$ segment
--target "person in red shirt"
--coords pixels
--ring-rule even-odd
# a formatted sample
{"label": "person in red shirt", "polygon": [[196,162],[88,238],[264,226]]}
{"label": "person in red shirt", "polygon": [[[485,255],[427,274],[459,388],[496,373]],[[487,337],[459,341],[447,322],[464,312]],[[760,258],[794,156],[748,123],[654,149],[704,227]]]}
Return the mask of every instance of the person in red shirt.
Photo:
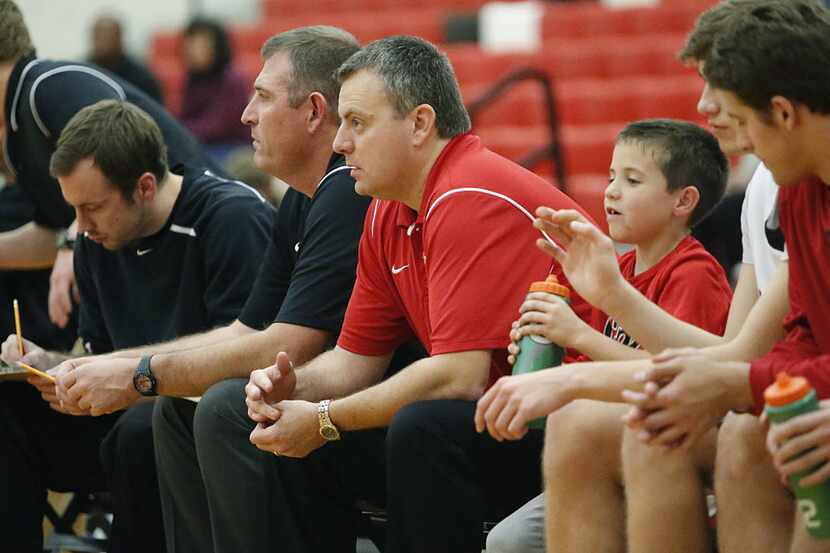
{"label": "person in red shirt", "polygon": [[[250,416],[257,423],[250,440],[272,459],[271,475],[285,490],[267,505],[250,505],[251,509],[272,511],[274,542],[294,551],[344,551],[354,548],[356,499],[369,499],[386,505],[389,519],[387,551],[479,553],[483,520],[510,512],[541,489],[538,461],[542,445],[541,432],[509,445],[475,433],[472,421],[476,401],[492,381],[508,372],[507,348],[511,323],[530,283],[562,270],[533,245],[539,233],[533,226],[533,211],[541,205],[578,210],[576,203],[541,178],[486,149],[473,134],[449,60],[432,45],[416,37],[398,36],[372,42],[340,67],[339,128],[333,148],[347,157],[358,193],[372,196],[360,245],[356,282],[336,348],[295,369],[286,355],[280,354],[275,365],[252,373],[246,392]],[[415,337],[424,345],[430,355],[383,379],[394,348]],[[587,305],[576,301],[576,310],[587,314]]]}
{"label": "person in red shirt", "polygon": [[[728,175],[728,163],[715,137],[698,126],[686,122],[666,120],[646,120],[630,124],[619,133],[610,167],[610,180],[605,192],[605,207],[611,238],[618,242],[631,244],[635,247],[618,259],[620,275],[646,298],[675,318],[717,335],[723,335],[733,295],[722,267],[690,234],[690,229],[707,215],[723,196]],[[577,361],[640,359],[651,357],[618,321],[594,307],[587,323],[580,320],[562,303],[544,294],[530,293],[521,308],[522,314],[512,335],[511,354],[518,353],[517,342],[525,335],[541,335],[558,345],[580,351]],[[543,551],[543,498],[538,496],[488,534],[487,550],[496,553],[503,551]],[[581,425],[602,425],[602,432],[622,435],[624,406],[590,401],[580,412]],[[490,424],[486,426],[497,439],[515,439],[527,431],[500,427],[495,421],[509,414],[509,402],[499,402],[498,389],[493,389],[479,403],[479,430],[486,410]],[[561,366],[523,377],[509,377],[500,381],[500,386],[513,379],[524,380],[526,386],[548,389],[532,382],[543,382],[548,372],[561,371]],[[580,445],[567,438],[551,443],[562,457],[572,456]],[[619,446],[600,452],[596,444],[591,444],[597,458],[615,457],[607,466],[620,467]],[[593,252],[610,264],[616,260],[612,251]],[[549,504],[561,502],[551,496]],[[559,543],[558,534],[553,534],[553,541]]]}
{"label": "person in red shirt", "polygon": [[[668,120],[645,120],[630,124],[619,133],[611,164],[609,185],[605,193],[605,205],[610,235],[616,242],[635,246],[618,259],[620,275],[646,298],[676,318],[719,336],[724,332],[732,293],[723,271],[716,261],[690,233],[690,229],[704,218],[722,198],[728,173],[728,163],[712,134],[691,123]],[[648,358],[651,354],[641,348],[635,336],[625,330],[619,321],[593,306],[587,321],[582,321],[561,303],[544,294],[531,293],[519,309],[522,314],[512,335],[514,354],[518,352],[517,344],[523,335],[541,334],[556,344],[580,352],[577,361],[594,361]]]}
{"label": "person in red shirt", "polygon": [[[822,399],[830,397],[830,214],[830,101],[827,91],[830,51],[830,11],[810,0],[752,0],[751,9],[719,34],[704,65],[704,76],[722,95],[723,105],[781,187],[778,204],[779,220],[788,248],[790,311],[784,320],[785,338],[768,353],[749,362],[719,361],[696,350],[671,351],[655,359],[654,367],[642,376],[652,383],[650,393],[626,395],[636,408],[631,421],[648,443],[671,447],[702,427],[713,427],[728,411],[760,413],[763,406],[762,392],[780,371],[806,377]],[[815,476],[801,482],[814,485],[827,481],[830,444],[821,426],[826,428],[826,414],[807,415],[769,433],[769,445],[775,465],[765,451],[766,427],[755,416],[727,416],[718,433],[715,488],[718,499],[718,532],[721,551],[827,551],[827,545],[809,536],[805,529],[805,519],[779,478],[802,468],[823,466]],[[799,439],[788,441],[797,432]]]}

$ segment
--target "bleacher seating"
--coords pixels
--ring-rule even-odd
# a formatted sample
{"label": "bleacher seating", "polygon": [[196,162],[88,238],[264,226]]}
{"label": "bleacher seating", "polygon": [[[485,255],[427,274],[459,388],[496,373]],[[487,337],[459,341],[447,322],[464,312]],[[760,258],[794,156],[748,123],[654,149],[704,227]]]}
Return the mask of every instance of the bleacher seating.
{"label": "bleacher seating", "polygon": [[[546,4],[541,26],[544,47],[534,54],[489,54],[473,44],[442,44],[452,62],[468,103],[482,95],[497,79],[518,68],[530,66],[544,70],[554,81],[570,193],[603,224],[602,195],[614,139],[623,124],[646,117],[673,117],[701,122],[695,108],[701,85],[699,77],[675,58],[698,14],[716,0],[664,0],[656,7],[609,9],[590,1]],[[316,24],[332,24],[348,30],[364,42],[392,34],[414,34],[441,44],[447,15],[459,12],[476,12],[484,0],[311,0],[299,3],[288,0],[262,0],[262,21],[257,25],[233,28],[230,33],[237,53],[237,66],[252,83],[260,67],[259,49],[267,37],[293,27]],[[549,136],[541,94],[534,83],[522,83],[477,116],[475,130],[493,150],[516,160],[548,142]],[[171,33],[157,35],[152,46],[152,66],[162,80],[169,106],[176,112],[181,102],[183,71],[179,59],[179,38]],[[543,165],[533,169],[545,177],[552,178],[553,168]]]}

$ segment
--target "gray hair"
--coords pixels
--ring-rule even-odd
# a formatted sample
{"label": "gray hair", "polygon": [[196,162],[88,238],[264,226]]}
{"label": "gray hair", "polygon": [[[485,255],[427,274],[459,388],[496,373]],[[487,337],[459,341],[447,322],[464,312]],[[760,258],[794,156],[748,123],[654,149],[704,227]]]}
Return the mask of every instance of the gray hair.
{"label": "gray hair", "polygon": [[467,132],[471,127],[470,118],[462,101],[458,83],[448,58],[430,43],[417,37],[400,35],[389,37],[372,42],[346,60],[337,71],[337,78],[341,84],[352,75],[363,69],[371,70],[380,76],[384,82],[387,95],[398,115],[403,118],[419,105],[428,103],[436,112],[436,127],[441,138],[448,138]]}
{"label": "gray hair", "polygon": [[338,100],[340,84],[333,74],[343,62],[360,49],[360,44],[353,35],[341,29],[330,26],[309,26],[293,29],[273,36],[266,41],[261,49],[261,56],[265,61],[276,53],[287,52],[292,66],[292,77],[288,87],[290,107],[296,108],[314,91],[320,92],[325,98],[330,107],[333,119],[338,120]]}

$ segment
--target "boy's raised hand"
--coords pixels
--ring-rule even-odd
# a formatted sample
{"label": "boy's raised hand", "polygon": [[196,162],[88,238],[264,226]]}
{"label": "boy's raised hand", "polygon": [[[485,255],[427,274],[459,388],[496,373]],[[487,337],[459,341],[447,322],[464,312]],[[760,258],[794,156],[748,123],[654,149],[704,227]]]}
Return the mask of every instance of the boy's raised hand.
{"label": "boy's raised hand", "polygon": [[537,246],[543,251],[554,257],[562,267],[569,282],[576,292],[591,304],[601,309],[606,305],[606,299],[615,293],[616,287],[625,283],[619,269],[617,257],[612,240],[575,210],[556,210],[546,207],[539,207],[536,211],[537,218],[534,222],[534,226],[554,239],[558,244],[553,244],[546,239],[537,239]]}

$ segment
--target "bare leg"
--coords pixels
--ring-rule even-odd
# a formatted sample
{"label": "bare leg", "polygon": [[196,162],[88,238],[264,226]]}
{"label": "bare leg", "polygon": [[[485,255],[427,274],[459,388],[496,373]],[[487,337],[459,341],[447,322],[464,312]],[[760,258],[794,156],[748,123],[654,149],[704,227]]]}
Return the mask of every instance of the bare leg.
{"label": "bare leg", "polygon": [[[764,444],[765,433],[758,418],[750,415],[738,415],[730,414],[724,421],[719,432],[715,476],[715,487],[718,504],[718,537],[720,553],[738,553],[759,551],[774,553],[789,551],[794,517],[794,503],[792,497],[780,482]],[[824,543],[826,553],[830,546]]]}
{"label": "bare leg", "polygon": [[624,530],[624,500],[621,485],[620,447],[623,426],[621,418],[628,408],[624,405],[578,400],[548,417],[544,455],[546,514],[546,540],[548,553],[580,552],[624,553],[625,549]]}
{"label": "bare leg", "polygon": [[709,551],[711,547],[710,531],[707,521],[704,475],[711,474],[715,453],[714,447],[716,436],[714,430],[702,438],[690,451],[676,450],[668,452],[641,442],[633,431],[626,429],[623,439],[622,453],[627,512],[627,527],[629,550],[634,553],[665,552],[669,543],[673,553],[696,553]]}

